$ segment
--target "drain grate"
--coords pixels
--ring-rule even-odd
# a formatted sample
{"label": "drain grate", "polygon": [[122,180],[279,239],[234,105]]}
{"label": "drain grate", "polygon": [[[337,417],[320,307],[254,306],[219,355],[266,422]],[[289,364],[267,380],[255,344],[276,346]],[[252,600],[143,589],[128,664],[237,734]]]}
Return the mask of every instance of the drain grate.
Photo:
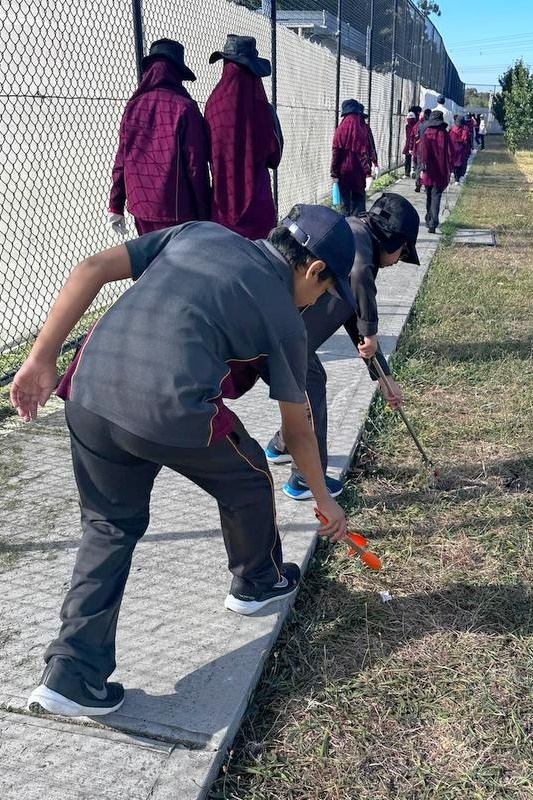
{"label": "drain grate", "polygon": [[493,229],[458,229],[453,240],[455,244],[475,246],[496,246],[495,233]]}

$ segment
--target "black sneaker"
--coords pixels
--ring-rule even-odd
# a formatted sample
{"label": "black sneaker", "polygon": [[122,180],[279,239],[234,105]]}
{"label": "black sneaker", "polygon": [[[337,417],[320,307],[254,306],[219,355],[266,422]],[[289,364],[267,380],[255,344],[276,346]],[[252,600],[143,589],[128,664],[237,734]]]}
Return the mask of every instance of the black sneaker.
{"label": "black sneaker", "polygon": [[31,694],[28,701],[28,709],[35,714],[45,712],[67,716],[98,716],[108,714],[117,710],[124,703],[124,690],[122,684],[106,682],[99,688],[92,686],[85,681],[73,659],[61,656],[54,656],[49,661],[43,673],[40,684]]}
{"label": "black sneaker", "polygon": [[271,589],[254,592],[248,583],[238,578],[234,578],[224,604],[226,609],[244,615],[251,615],[273,602],[291,595],[296,591],[299,585],[301,574],[298,565],[291,563],[284,563],[280,570],[282,577],[281,581],[273,585]]}

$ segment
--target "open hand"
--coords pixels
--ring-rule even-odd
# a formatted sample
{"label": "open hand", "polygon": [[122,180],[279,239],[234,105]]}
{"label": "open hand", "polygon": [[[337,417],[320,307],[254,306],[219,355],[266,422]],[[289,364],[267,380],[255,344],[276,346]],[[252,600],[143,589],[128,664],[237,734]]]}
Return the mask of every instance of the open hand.
{"label": "open hand", "polygon": [[38,406],[44,406],[57,383],[58,378],[56,365],[55,361],[41,361],[34,359],[30,355],[16,374],[10,389],[10,401],[23,421],[27,422],[36,418]]}

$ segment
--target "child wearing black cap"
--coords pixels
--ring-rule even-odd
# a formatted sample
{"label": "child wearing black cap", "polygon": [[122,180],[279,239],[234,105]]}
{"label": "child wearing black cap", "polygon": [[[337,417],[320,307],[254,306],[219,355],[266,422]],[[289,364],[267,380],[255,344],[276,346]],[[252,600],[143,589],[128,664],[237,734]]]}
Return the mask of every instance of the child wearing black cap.
{"label": "child wearing black cap", "polygon": [[[325,474],[328,462],[327,445],[327,420],[326,375],[317,353],[322,344],[343,325],[359,353],[368,362],[371,379],[379,380],[368,360],[375,355],[386,375],[390,375],[389,367],[380,349],[377,336],[379,323],[376,299],[377,291],[375,281],[379,269],[394,265],[398,260],[419,264],[416,246],[419,224],[419,218],[415,208],[403,196],[393,193],[386,193],[374,203],[366,215],[346,219],[354,235],[355,257],[350,275],[350,283],[355,309],[343,300],[328,293],[320,298],[317,303],[302,310],[302,316],[307,330],[309,359],[306,390],[312,419],[318,443],[322,467]],[[265,450],[269,463],[284,463],[294,459],[291,477],[283,487],[284,494],[296,500],[311,499],[313,493],[297,463],[297,458],[286,445],[282,433],[278,431],[270,441]],[[402,403],[400,387],[389,377],[389,386],[379,378],[380,388],[387,402],[395,409]],[[342,491],[342,483],[326,474],[326,483],[332,496],[338,496]]]}
{"label": "child wearing black cap", "polygon": [[40,684],[30,696],[30,708],[70,716],[107,714],[120,708],[124,698],[123,686],[107,681],[115,666],[115,633],[121,601],[136,544],[148,526],[151,488],[163,464],[189,478],[217,499],[232,581],[225,607],[246,616],[296,591],[300,577],[298,565],[284,562],[276,520],[273,484],[263,450],[222,399],[242,396],[262,375],[269,383],[271,397],[279,402],[284,435],[328,523],[318,530],[335,542],[346,533],[345,515],[326,489],[315,435],[308,419],[306,398],[307,336],[298,307],[311,306],[331,287],[350,305],[352,296],[348,281],[355,251],[351,229],[343,217],[325,206],[296,206],[267,241],[252,242],[212,222],[194,222],[151,233],[85,260],[72,271],[28,357],[12,382],[11,399],[23,421],[33,419],[56,385],[56,358],[63,342],[105,283],[131,278],[136,281],[96,323],[60,385],[71,441],[73,462],[82,513],[83,534],[70,587],[63,605],[61,631],[45,653],[46,668]]}

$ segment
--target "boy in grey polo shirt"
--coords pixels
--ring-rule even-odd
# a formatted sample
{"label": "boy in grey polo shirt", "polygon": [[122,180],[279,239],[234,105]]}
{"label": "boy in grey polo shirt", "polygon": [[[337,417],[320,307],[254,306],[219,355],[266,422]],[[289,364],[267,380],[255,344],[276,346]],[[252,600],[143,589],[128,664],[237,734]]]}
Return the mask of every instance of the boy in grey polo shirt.
{"label": "boy in grey polo shirt", "polygon": [[[307,332],[309,357],[306,389],[312,421],[318,443],[324,474],[328,464],[327,431],[326,373],[316,351],[343,325],[361,356],[366,359],[371,379],[378,380],[378,376],[368,359],[375,355],[386,375],[390,375],[390,369],[380,349],[377,337],[378,327],[377,289],[375,282],[379,269],[391,266],[401,260],[408,263],[419,264],[416,246],[419,227],[419,216],[413,205],[403,196],[392,192],[383,194],[364,216],[346,218],[354,237],[355,257],[350,277],[352,296],[351,305],[327,292],[312,306],[301,310]],[[290,479],[283,485],[283,492],[293,500],[309,500],[313,495],[294,459]],[[293,460],[293,456],[285,445],[282,434],[279,430],[270,441],[265,452],[269,463],[282,463]],[[388,381],[379,380],[384,397],[393,409],[401,406],[401,389],[390,376]],[[325,474],[326,483],[332,497],[338,496],[344,490],[341,482]]]}
{"label": "boy in grey polo shirt", "polygon": [[347,281],[354,255],[353,237],[346,221],[331,208],[297,205],[279,228],[279,249],[267,241],[251,242],[211,222],[193,222],[153,233],[94,256],[75,267],[57,299],[30,354],[13,381],[10,398],[23,420],[33,419],[56,385],[56,358],[62,343],[105,283],[132,277],[136,281],[92,328],[57,392],[65,398],[74,469],[80,497],[83,533],[71,583],[61,611],[62,629],[45,654],[47,665],[40,684],[30,697],[30,708],[66,715],[102,715],[118,709],[124,700],[123,686],[107,681],[115,666],[116,623],[135,545],[148,526],[150,492],[163,464],[186,476],[217,498],[232,583],[224,605],[237,613],[251,614],[297,590],[300,574],[297,564],[284,563],[276,522],[273,486],[264,453],[222,399],[243,395],[261,375],[269,382],[271,397],[279,401],[284,435],[328,523],[318,530],[335,542],[346,533],[345,515],[326,489],[315,435],[308,420],[306,402],[307,336],[297,306],[311,305],[331,286],[350,303],[352,296]]}

